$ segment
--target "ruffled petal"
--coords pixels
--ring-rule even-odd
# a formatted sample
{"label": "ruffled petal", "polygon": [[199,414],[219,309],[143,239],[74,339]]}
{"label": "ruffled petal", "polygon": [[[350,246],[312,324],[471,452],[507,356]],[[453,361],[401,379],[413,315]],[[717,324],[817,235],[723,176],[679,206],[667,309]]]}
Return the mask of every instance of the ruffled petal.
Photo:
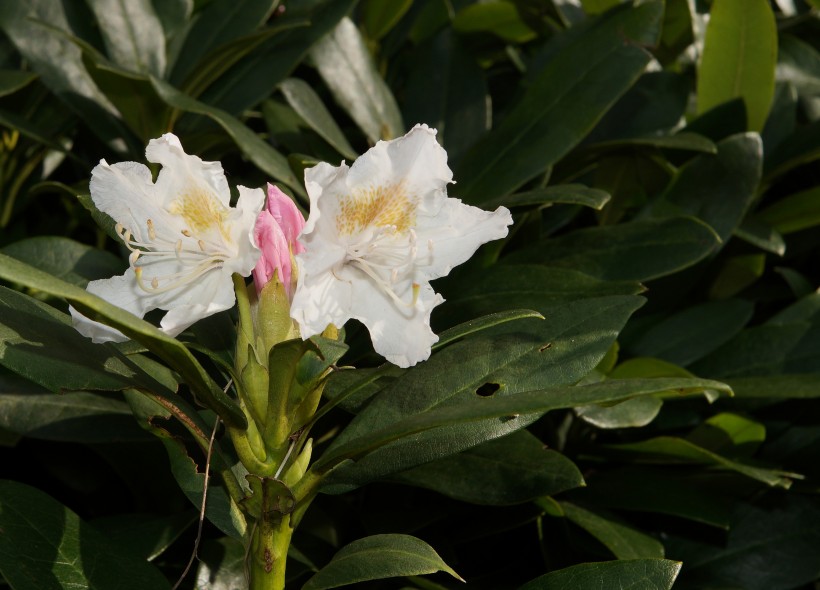
{"label": "ruffled petal", "polygon": [[222,274],[214,272],[204,276],[197,286],[197,297],[184,297],[176,299],[162,319],[160,325],[163,331],[172,337],[177,335],[199,320],[214,314],[232,308],[235,302],[235,296],[230,278]]}
{"label": "ruffled petal", "polygon": [[482,244],[505,237],[508,233],[508,226],[512,224],[512,218],[508,209],[501,207],[492,212],[464,204],[458,199],[446,198],[435,216],[418,215],[416,228],[417,240],[417,268],[425,280],[431,280],[447,275],[452,268],[468,260]]}
{"label": "ruffled petal", "polygon": [[354,296],[352,285],[349,281],[340,280],[331,273],[323,273],[315,275],[305,275],[300,264],[300,279],[291,306],[291,316],[299,325],[301,337],[305,339],[322,332],[331,324],[341,328],[346,321],[350,319]]}
{"label": "ruffled petal", "polygon": [[163,218],[167,215],[162,209],[162,201],[157,192],[149,169],[144,165],[134,162],[124,162],[110,165],[102,159],[99,164],[93,169],[90,184],[90,192],[95,206],[132,232],[140,242],[147,236],[147,220]]}
{"label": "ruffled petal", "polygon": [[[89,282],[85,290],[136,316],[142,318],[148,310],[153,309],[151,300],[138,286],[135,278],[133,268],[128,268],[123,275]],[[68,308],[72,317],[73,326],[83,335],[92,339],[93,343],[114,342],[122,342],[128,340],[121,332],[98,322],[90,320],[72,307]]]}

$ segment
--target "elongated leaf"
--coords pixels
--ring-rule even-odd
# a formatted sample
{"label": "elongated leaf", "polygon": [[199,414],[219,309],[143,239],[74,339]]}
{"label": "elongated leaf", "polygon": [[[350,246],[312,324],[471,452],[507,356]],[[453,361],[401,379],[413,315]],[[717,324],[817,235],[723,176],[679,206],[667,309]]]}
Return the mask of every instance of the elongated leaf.
{"label": "elongated leaf", "polygon": [[707,355],[726,342],[741,330],[751,318],[754,306],[748,301],[736,299],[728,299],[723,301],[710,302],[682,310],[666,318],[649,329],[635,342],[628,347],[636,355],[652,356],[685,366]]}
{"label": "elongated leaf", "polygon": [[287,21],[310,21],[310,26],[306,29],[287,31],[271,39],[238,63],[203,94],[202,101],[236,115],[269,97],[280,83],[289,76],[304,59],[313,45],[335,27],[338,23],[356,4],[356,0],[319,0],[314,2],[296,4],[290,3],[284,15],[277,17],[277,22],[283,27]]}
{"label": "elongated leaf", "polygon": [[439,334],[439,340],[433,346],[434,351],[470,334],[511,321],[528,318],[532,318],[545,319],[540,313],[530,310],[512,310],[488,315],[453,327]]}
{"label": "elongated leaf", "polygon": [[265,21],[278,2],[274,0],[212,0],[203,8],[187,35],[172,72],[171,79],[172,83],[179,85],[196,66],[200,59],[220,45],[251,32]]}
{"label": "elongated leaf", "polygon": [[610,195],[602,190],[574,184],[559,185],[511,195],[486,203],[483,207],[490,208],[500,205],[510,207],[548,206],[554,204],[569,204],[586,206],[598,210],[602,209],[610,199]]}
{"label": "elongated leaf", "polygon": [[70,30],[62,3],[48,0],[33,0],[29,3],[5,2],[0,5],[0,27],[39,75],[42,82],[56,95],[87,121],[95,123],[88,127],[111,147],[120,151],[126,148],[122,138],[129,139],[127,131],[116,118],[116,110],[113,106],[94,84],[82,63],[80,50],[66,37],[53,30],[66,32]]}
{"label": "elongated leaf", "polygon": [[460,576],[442,560],[428,544],[414,537],[408,535],[386,534],[367,537],[353,542],[339,551],[329,563],[304,584],[302,590],[323,590],[378,579],[435,573],[443,570],[461,581]]}
{"label": "elongated leaf", "polygon": [[739,473],[768,485],[786,488],[790,487],[793,479],[802,477],[796,474],[783,471],[752,466],[728,459],[699,446],[685,439],[667,436],[663,436],[636,443],[628,443],[606,446],[617,457],[627,457],[632,456],[651,461],[695,463],[719,466]]}
{"label": "elongated leaf", "polygon": [[195,590],[234,590],[242,587],[247,583],[245,569],[246,550],[240,542],[229,538],[224,538],[214,542],[204,541],[199,553],[200,561],[197,573]]}
{"label": "elongated leaf", "polygon": [[0,249],[0,252],[17,259],[75,285],[83,287],[91,280],[101,279],[122,273],[125,267],[122,261],[108,252],[93,248],[67,238],[39,236],[25,239]]}
{"label": "elongated leaf", "polygon": [[165,38],[161,23],[150,0],[90,0],[89,4],[100,26],[100,30],[110,58],[121,67],[136,72],[162,77],[166,68]]}
{"label": "elongated leaf", "polygon": [[72,392],[56,395],[50,392],[40,393],[9,393],[4,391],[0,396],[0,427],[25,437],[46,440],[88,443],[107,443],[127,441],[144,441],[148,439],[136,424],[126,403],[110,394],[106,396],[84,392]]}
{"label": "elongated leaf", "polygon": [[790,195],[772,204],[756,214],[755,218],[769,225],[782,234],[787,234],[813,227],[820,225],[820,188],[816,187]]}
{"label": "elongated leaf", "polygon": [[219,109],[211,107],[186,95],[164,82],[155,78],[151,78],[151,83],[159,96],[170,105],[179,110],[207,116],[216,122],[232,137],[243,154],[256,165],[259,169],[287,185],[301,196],[305,194],[301,184],[293,174],[288,164],[287,159],[238,120],[229,114]]}
{"label": "elongated leaf", "polygon": [[544,240],[529,248],[522,249],[503,260],[513,263],[532,262],[568,268],[586,273],[598,278],[610,280],[648,280],[676,272],[692,265],[709,255],[720,243],[719,236],[707,225],[693,218],[678,217],[661,220],[641,220],[616,225],[583,229],[558,238]]}
{"label": "elongated leaf", "polygon": [[611,514],[594,512],[568,502],[561,502],[560,505],[568,519],[594,536],[606,546],[616,558],[621,559],[664,558],[664,547],[658,540],[625,524]]}
{"label": "elongated leaf", "polygon": [[666,514],[723,529],[728,529],[732,510],[736,500],[734,496],[725,493],[727,479],[735,474],[706,473],[700,468],[660,469],[656,466],[641,466],[633,464],[627,467],[598,472],[588,476],[588,486],[573,492],[573,501],[583,502],[588,505],[643,513]]}
{"label": "elongated leaf", "polygon": [[148,514],[130,514],[99,518],[92,522],[93,526],[105,534],[117,546],[127,548],[129,554],[151,561],[160,555],[189,527],[196,521],[196,513],[192,510],[168,516],[159,516]]}
{"label": "elongated leaf", "polygon": [[144,590],[147,586],[159,590],[171,588],[166,579],[156,568],[138,556],[130,555],[67,508],[39,490],[17,482],[4,480],[0,482],[0,572],[15,590],[36,590],[73,587],[100,590],[107,588],[120,588],[124,590]]}
{"label": "elongated leaf", "polygon": [[[664,5],[659,2],[647,2],[640,5],[609,12],[581,34],[575,35],[554,54],[548,64],[539,73],[521,100],[505,117],[501,124],[475,145],[455,169],[455,177],[458,182],[457,195],[475,204],[508,194],[550,166],[581,141],[608,109],[635,81],[651,58],[639,45],[656,43]],[[585,108],[576,108],[581,103]]]}
{"label": "elongated leaf", "polygon": [[413,64],[408,76],[406,98],[402,101],[406,121],[413,123],[425,123],[438,130],[438,140],[447,150],[449,159],[454,162],[490,128],[491,112],[487,86],[484,73],[468,50],[463,47],[459,39],[449,27],[445,27],[442,31],[418,47],[414,54]]}
{"label": "elongated leaf", "polygon": [[387,34],[410,8],[412,4],[412,0],[365,0],[362,4],[363,20],[363,24],[368,36],[370,39],[379,40]]}
{"label": "elongated leaf", "polygon": [[675,389],[681,393],[711,389],[727,392],[732,391],[724,384],[716,381],[697,379],[648,379],[644,380],[611,380],[590,385],[557,387],[521,393],[509,396],[501,396],[472,400],[467,403],[439,408],[418,414],[397,422],[387,428],[366,434],[329,450],[313,466],[318,470],[327,469],[344,459],[360,457],[388,443],[419,432],[463,422],[481,421],[496,418],[501,422],[527,422],[519,419],[528,415],[545,413],[552,410],[594,403],[606,403]]}
{"label": "elongated leaf", "polygon": [[[368,405],[333,443],[330,453],[350,441],[413,415],[423,416],[434,408],[472,403],[476,400],[516,397],[523,391],[575,382],[592,370],[606,352],[626,319],[641,303],[641,299],[627,296],[590,299],[553,307],[546,320],[526,320],[500,325],[475,336],[450,345],[399,377]],[[333,476],[333,482],[355,485],[438,458],[454,454],[487,440],[495,439],[523,427],[526,421],[523,419],[459,425],[411,438],[386,448],[355,464],[342,467]],[[475,359],[466,364],[463,359]]]}
{"label": "elongated leaf", "polygon": [[577,415],[585,421],[599,428],[624,428],[645,426],[654,420],[660,411],[663,404],[662,400],[656,397],[642,397],[624,401],[613,405],[588,405],[575,408]]}
{"label": "elongated leaf", "polygon": [[597,590],[603,588],[618,588],[622,590],[670,590],[681,568],[682,563],[663,559],[636,559],[582,564],[546,574],[522,586],[519,590],[563,590],[570,588],[581,590]]}
{"label": "elongated leaf", "polygon": [[6,70],[0,70],[0,97],[9,95],[25,87],[37,78],[37,74],[16,70]]}
{"label": "elongated leaf", "polygon": [[715,2],[712,7],[706,32],[703,54],[698,72],[698,111],[703,113],[716,106],[741,96],[746,105],[749,130],[760,131],[763,127],[770,108],[774,92],[775,70],[777,51],[777,35],[775,19],[768,0],[751,0],[744,2]]}
{"label": "elongated leaf", "polygon": [[311,127],[315,131],[341,154],[347,158],[354,160],[358,156],[314,90],[305,81],[295,78],[290,78],[280,83],[280,89],[290,105]]}
{"label": "elongated leaf", "polygon": [[141,343],[179,372],[195,393],[225,420],[227,424],[245,427],[245,416],[233,400],[225,394],[183,344],[177,340],[168,336],[152,325],[85,291],[5,255],[0,254],[0,278],[19,283],[55,296],[64,298],[83,314],[96,321],[104,321],[127,336]]}
{"label": "elongated leaf", "polygon": [[739,398],[761,398],[788,399],[815,398],[820,397],[820,373],[804,373],[802,374],[790,374],[771,376],[763,376],[732,378],[726,380],[736,393]]}
{"label": "elongated leaf", "polygon": [[713,154],[717,152],[715,144],[706,137],[690,132],[683,132],[675,135],[653,136],[608,141],[592,144],[586,148],[586,152],[597,155],[603,152],[621,150],[628,148],[649,148],[660,149],[681,150]]}
{"label": "elongated leaf", "polygon": [[559,453],[545,448],[544,444],[527,431],[522,430],[505,437],[479,445],[456,455],[417,467],[393,477],[403,483],[430,489],[459,500],[482,505],[507,505],[525,502],[541,496],[551,495],[583,485],[584,481],[577,467],[568,459]]}
{"label": "elongated leaf", "polygon": [[333,31],[318,43],[310,52],[322,78],[330,89],[336,100],[346,111],[363,132],[371,143],[384,139],[396,138],[404,132],[404,126],[398,107],[391,91],[379,74],[356,25],[349,18],[343,18]]}

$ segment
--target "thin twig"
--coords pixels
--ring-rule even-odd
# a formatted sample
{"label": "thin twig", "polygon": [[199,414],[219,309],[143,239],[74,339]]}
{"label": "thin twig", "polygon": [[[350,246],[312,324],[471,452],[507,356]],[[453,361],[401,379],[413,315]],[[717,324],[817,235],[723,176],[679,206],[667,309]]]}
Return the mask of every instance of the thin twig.
{"label": "thin twig", "polygon": [[280,475],[284,468],[293,450],[296,443],[297,439],[291,438],[290,444],[285,456],[282,461],[277,471],[273,478],[278,480]]}
{"label": "thin twig", "polygon": [[[203,495],[197,532],[193,551],[184,571],[171,590],[176,590],[184,580],[198,556],[198,549],[200,544],[205,517],[208,487],[210,474],[211,455],[216,434],[220,420],[218,415],[215,420],[214,427],[210,436],[205,468],[204,476]],[[231,383],[230,381],[225,389],[227,390]]]}

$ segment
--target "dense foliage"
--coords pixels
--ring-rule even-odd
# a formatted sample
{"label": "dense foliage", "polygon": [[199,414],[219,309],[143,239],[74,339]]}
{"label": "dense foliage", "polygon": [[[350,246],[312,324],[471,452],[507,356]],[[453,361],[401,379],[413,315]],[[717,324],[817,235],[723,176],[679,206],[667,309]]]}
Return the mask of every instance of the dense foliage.
{"label": "dense foliage", "polygon": [[[820,576],[820,405],[820,61],[820,3],[815,0],[491,0],[26,0],[0,1],[0,416],[0,573],[13,590],[64,588],[164,589],[178,580],[194,547],[206,457],[174,414],[211,429],[215,407],[233,354],[235,313],[226,312],[197,323],[176,341],[119,318],[136,342],[94,345],[71,328],[66,302],[117,317],[84,296],[86,283],[124,271],[127,252],[88,195],[89,172],[100,160],[144,162],[145,144],[168,130],[180,136],[188,153],[223,162],[232,186],[274,182],[307,208],[302,171],[318,162],[350,162],[380,139],[399,137],[418,122],[437,128],[456,179],[448,194],[485,209],[507,205],[515,221],[507,239],[485,245],[473,259],[433,285],[447,300],[431,318],[440,339],[430,360],[406,370],[382,364],[361,325],[346,325],[347,351],[327,383],[325,398],[352,394],[313,426],[317,468],[338,463],[294,535],[287,572],[293,588],[521,589],[575,588],[809,590]],[[214,462],[198,562],[180,587],[219,590],[244,588],[244,520],[218,475],[232,463],[229,440],[220,434],[222,458]]]}

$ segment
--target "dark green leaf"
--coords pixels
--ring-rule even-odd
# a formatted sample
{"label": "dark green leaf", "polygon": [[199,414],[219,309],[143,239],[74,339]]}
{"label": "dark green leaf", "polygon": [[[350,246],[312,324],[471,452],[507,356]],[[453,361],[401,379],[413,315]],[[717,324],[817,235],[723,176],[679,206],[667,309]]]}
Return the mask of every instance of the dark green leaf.
{"label": "dark green leaf", "polygon": [[430,489],[459,500],[482,505],[507,505],[521,503],[543,496],[550,495],[584,485],[584,481],[577,467],[562,454],[545,448],[544,444],[527,431],[522,430],[496,440],[484,443],[453,456],[426,464],[399,474],[393,478],[403,483]]}
{"label": "dark green leaf", "polygon": [[495,326],[508,322],[528,318],[532,318],[545,319],[540,313],[530,310],[510,310],[481,317],[455,326],[439,334],[439,339],[433,346],[433,351],[445,346],[470,334]]}
{"label": "dark green leaf", "polygon": [[473,56],[462,44],[450,28],[445,28],[438,34],[426,41],[415,50],[412,67],[408,75],[406,95],[403,101],[405,118],[410,124],[425,123],[438,130],[438,140],[446,148],[450,161],[454,162],[490,128],[491,112],[485,75]]}
{"label": "dark green leaf", "polygon": [[304,584],[302,590],[324,590],[377,579],[434,573],[440,571],[446,572],[457,579],[462,580],[438,555],[433,548],[419,539],[408,535],[386,534],[371,536],[352,542],[340,550],[329,563]]}
{"label": "dark green leaf", "polygon": [[345,110],[364,133],[370,142],[398,137],[404,133],[404,124],[393,94],[378,72],[371,56],[355,24],[349,18],[343,18],[332,32],[322,39],[311,51],[311,55],[322,78],[341,107]]}
{"label": "dark green leaf", "polygon": [[769,225],[782,234],[788,234],[820,225],[820,187],[816,187],[793,194],[777,201],[756,214],[755,219]]}
{"label": "dark green leaf", "polygon": [[586,206],[598,210],[602,209],[610,199],[610,195],[602,190],[575,184],[567,184],[547,187],[522,193],[518,193],[487,202],[483,206],[488,209],[501,205],[508,207],[518,207],[547,206],[560,203]]}
{"label": "dark green leaf", "polygon": [[598,590],[604,588],[617,588],[621,590],[670,590],[680,570],[680,562],[661,559],[636,559],[582,564],[546,574],[522,586],[519,590],[566,590],[570,587],[574,590]]}
{"label": "dark green leaf", "polygon": [[130,555],[90,525],[84,522],[73,512],[36,488],[12,481],[0,481],[0,527],[4,533],[0,537],[0,573],[15,590],[37,590],[72,587],[99,590],[114,588],[125,590],[143,590],[147,587],[159,590],[171,588],[166,579],[158,570],[139,556]]}
{"label": "dark green leaf", "polygon": [[786,488],[790,487],[793,479],[801,477],[799,475],[775,469],[769,469],[758,467],[735,461],[701,447],[687,440],[669,436],[660,436],[642,442],[607,445],[604,447],[616,458],[625,458],[634,457],[645,461],[667,463],[674,462],[712,465],[731,470],[768,485]]}
{"label": "dark green leaf", "polygon": [[710,302],[681,310],[655,324],[629,347],[630,351],[637,355],[654,356],[684,366],[696,361],[710,353],[730,339],[744,327],[752,317],[753,304],[745,300],[729,299],[722,301]]}
{"label": "dark green leaf", "polygon": [[693,218],[678,217],[660,220],[641,220],[610,226],[586,228],[561,237],[542,240],[535,245],[517,252],[502,260],[513,263],[532,262],[574,269],[604,280],[649,280],[673,273],[693,265],[713,252],[720,242],[719,236],[706,224]]}
{"label": "dark green leaf", "polygon": [[575,408],[577,415],[585,421],[599,428],[605,429],[637,427],[645,426],[654,420],[660,411],[663,404],[662,400],[656,397],[642,397],[624,401],[613,405],[587,405]]}
{"label": "dark green leaf", "polygon": [[591,534],[607,547],[615,557],[622,560],[646,558],[664,558],[664,547],[658,540],[624,523],[613,515],[605,512],[595,512],[567,502],[560,503],[566,517],[571,521]]}
{"label": "dark green leaf", "polygon": [[580,142],[609,108],[635,81],[651,58],[639,45],[655,43],[664,6],[658,2],[647,2],[637,6],[609,12],[581,34],[573,36],[537,75],[523,97],[496,128],[475,145],[455,169],[455,177],[458,182],[457,195],[475,204],[510,193],[554,163]]}
{"label": "dark green leaf", "polygon": [[108,252],[93,248],[67,238],[39,236],[22,240],[0,249],[0,252],[47,272],[72,284],[83,287],[91,280],[101,279],[121,274],[126,266],[122,261]]}
{"label": "dark green leaf", "polygon": [[267,20],[277,2],[270,0],[212,0],[201,10],[187,35],[172,72],[171,81],[178,85],[192,72],[204,56],[219,46],[251,32]]}
{"label": "dark green leaf", "polygon": [[236,590],[244,587],[247,583],[245,571],[246,551],[244,546],[238,541],[228,538],[224,538],[214,542],[203,541],[199,554],[200,562],[197,573],[195,590]]}
{"label": "dark green leaf", "polygon": [[37,78],[37,74],[18,70],[6,70],[0,70],[0,97],[9,95],[25,87]]}
{"label": "dark green leaf", "polygon": [[[227,424],[244,427],[246,423],[244,413],[228,395],[219,387],[186,347],[179,341],[165,334],[151,324],[81,289],[0,253],[0,278],[19,283],[51,295],[64,298],[83,314],[96,321],[104,321],[130,338],[139,342],[177,371],[200,399],[218,413]],[[65,330],[74,330],[66,324]]]}
{"label": "dark green leaf", "polygon": [[368,37],[374,40],[378,40],[384,37],[410,8],[412,4],[412,0],[364,0],[361,7],[363,24]]}
{"label": "dark green leaf", "polygon": [[777,57],[777,33],[775,19],[768,0],[750,0],[744,3],[728,2],[715,2],[712,7],[706,32],[703,53],[698,72],[698,109],[701,113],[737,97],[742,97],[746,105],[749,130],[760,131],[763,127],[770,108],[774,91],[775,69]]}
{"label": "dark green leaf", "polygon": [[189,511],[166,516],[159,516],[148,514],[126,514],[95,519],[92,524],[117,546],[128,549],[129,555],[138,556],[150,562],[160,555],[189,527],[198,519],[194,511]]}
{"label": "dark green leaf", "polygon": [[479,33],[484,32],[496,35],[506,41],[517,43],[524,43],[533,39],[537,34],[522,21],[514,3],[505,1],[470,4],[456,14],[452,22],[452,26],[455,31],[461,33]]}

